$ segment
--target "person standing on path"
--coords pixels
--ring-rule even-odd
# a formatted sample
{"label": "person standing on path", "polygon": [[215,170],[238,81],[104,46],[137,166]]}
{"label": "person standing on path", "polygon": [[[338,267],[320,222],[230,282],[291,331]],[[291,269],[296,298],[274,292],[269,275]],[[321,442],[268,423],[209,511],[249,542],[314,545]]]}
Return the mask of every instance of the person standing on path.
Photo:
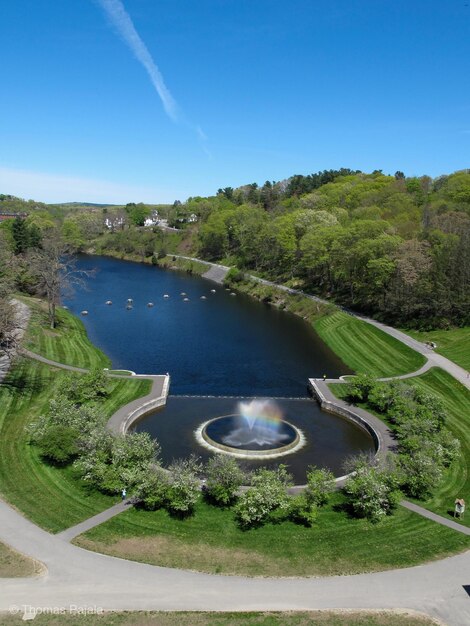
{"label": "person standing on path", "polygon": [[121,495],[123,502],[126,498],[127,492],[125,488],[123,488],[121,494]]}

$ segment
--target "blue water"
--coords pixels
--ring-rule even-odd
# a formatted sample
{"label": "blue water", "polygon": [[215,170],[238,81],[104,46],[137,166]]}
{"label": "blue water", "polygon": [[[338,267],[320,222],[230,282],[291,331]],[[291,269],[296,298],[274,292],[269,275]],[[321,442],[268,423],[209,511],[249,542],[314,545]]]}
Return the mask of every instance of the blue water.
{"label": "blue water", "polygon": [[[139,373],[171,373],[171,394],[295,397],[307,396],[307,378],[322,376],[334,377],[351,372],[319,338],[310,325],[295,316],[254,300],[242,294],[233,297],[222,287],[208,280],[183,273],[105,257],[81,255],[78,259],[78,269],[95,269],[95,276],[87,279],[87,290],[79,289],[73,298],[63,301],[78,316],[83,309],[90,313],[82,318],[91,340],[109,356],[115,369],[130,369]],[[133,309],[126,310],[127,298],[133,298]],[[180,292],[185,292],[190,301],[184,302]],[[153,309],[146,306],[148,302],[155,302]],[[113,300],[112,307],[105,304],[106,300]],[[164,299],[163,294],[170,294],[170,299]]]}

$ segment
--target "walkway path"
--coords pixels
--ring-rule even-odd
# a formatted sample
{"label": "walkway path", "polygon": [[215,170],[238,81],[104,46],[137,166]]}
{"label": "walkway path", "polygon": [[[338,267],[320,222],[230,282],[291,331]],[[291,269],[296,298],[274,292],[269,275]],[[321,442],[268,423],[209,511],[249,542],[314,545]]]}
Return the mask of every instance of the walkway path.
{"label": "walkway path", "polygon": [[410,502],[406,501],[401,501],[400,505],[409,510],[440,524],[457,531],[470,536],[470,528],[467,527],[452,520],[447,519],[428,510],[420,506]]}
{"label": "walkway path", "polygon": [[[415,373],[406,374],[397,378],[403,378],[412,377],[421,373],[434,366],[439,367],[446,371],[467,388],[470,389],[470,378],[467,371],[450,360],[443,356],[436,353],[429,347],[399,330],[348,309],[342,308],[344,312],[376,327],[387,334],[393,337],[426,357],[429,363]],[[296,289],[248,274],[247,276],[251,279],[262,284],[268,285],[293,295],[301,295],[314,301],[320,303],[327,305],[332,305],[332,302]],[[228,271],[228,267],[205,261],[191,257],[179,257],[188,260],[197,261],[201,263],[215,267],[222,267]]]}
{"label": "walkway path", "polygon": [[[170,381],[170,374],[162,375],[135,375],[124,378],[122,375],[109,373],[108,375],[113,378],[147,379],[153,382],[149,394],[139,398],[119,408],[108,421],[108,427],[115,432],[120,433],[125,433],[131,426],[136,421],[144,415],[164,405],[167,399]],[[57,368],[75,372],[86,373],[90,370],[60,363],[49,359],[25,349],[21,349],[21,353],[27,357]]]}
{"label": "walkway path", "polygon": [[47,568],[47,575],[36,580],[20,579],[1,580],[0,611],[6,611],[12,606],[61,607],[94,605],[111,610],[187,610],[230,611],[336,609],[384,609],[401,608],[422,611],[440,619],[450,626],[467,626],[470,622],[470,601],[464,588],[470,581],[470,560],[467,553],[418,567],[362,575],[304,579],[257,579],[234,576],[217,576],[145,565],[89,552],[67,543],[35,526],[0,500],[0,537],[14,548],[43,562]]}
{"label": "walkway path", "polygon": [[83,533],[105,522],[128,509],[132,504],[131,499],[124,500],[126,501],[121,502],[82,522],[59,533],[55,536],[64,541],[69,542],[74,538]]}
{"label": "walkway path", "polygon": [[230,269],[230,267],[190,257],[179,255],[167,255],[173,257],[191,261],[195,261],[204,265],[208,266],[209,269],[201,276],[222,285],[227,274]]}
{"label": "walkway path", "polygon": [[30,316],[30,310],[25,304],[17,300],[13,300],[12,303],[16,310],[15,312],[16,316],[16,328],[12,334],[11,341],[15,347],[13,349],[10,353],[7,352],[0,355],[0,383],[2,382],[9,370],[12,358],[16,353],[16,345],[22,338],[27,327]]}
{"label": "walkway path", "polygon": [[[469,552],[422,566],[363,575],[307,579],[255,579],[232,576],[215,576],[140,564],[86,551],[68,543],[68,539],[123,511],[127,503],[122,503],[56,536],[47,533],[24,518],[15,510],[0,500],[0,538],[15,549],[44,563],[48,570],[47,575],[36,579],[5,579],[1,580],[0,611],[8,611],[11,606],[61,607],[94,605],[109,610],[202,610],[213,611],[339,609],[376,609],[401,608],[422,611],[444,621],[450,626],[467,626],[470,622],[470,602],[465,588],[470,582],[470,561]],[[461,380],[460,368],[443,357],[432,353],[426,357]],[[30,352],[26,355],[54,366],[72,370],[83,370],[60,364]],[[424,510],[419,513],[452,528],[454,523]],[[382,445],[388,447],[393,445],[385,431],[381,431]],[[169,376],[158,390],[162,396],[168,390]],[[325,383],[321,388],[327,399],[329,391]],[[416,505],[405,503],[412,511]],[[128,412],[126,419],[134,416]]]}

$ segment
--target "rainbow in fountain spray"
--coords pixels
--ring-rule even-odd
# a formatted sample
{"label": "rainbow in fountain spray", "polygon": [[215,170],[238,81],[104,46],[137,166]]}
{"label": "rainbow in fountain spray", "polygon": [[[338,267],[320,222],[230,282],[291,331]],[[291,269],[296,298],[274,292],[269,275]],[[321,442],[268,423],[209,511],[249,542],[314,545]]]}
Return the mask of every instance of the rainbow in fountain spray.
{"label": "rainbow in fountain spray", "polygon": [[251,431],[255,426],[263,428],[268,428],[277,432],[281,424],[283,415],[279,406],[271,400],[265,399],[255,399],[248,402],[238,402],[238,412],[243,417]]}

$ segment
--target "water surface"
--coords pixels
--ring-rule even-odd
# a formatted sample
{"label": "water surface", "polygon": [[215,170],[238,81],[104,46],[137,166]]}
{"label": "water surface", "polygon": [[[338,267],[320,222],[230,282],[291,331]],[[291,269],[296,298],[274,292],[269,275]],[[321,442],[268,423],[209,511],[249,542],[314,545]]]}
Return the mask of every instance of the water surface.
{"label": "water surface", "polygon": [[[294,397],[307,395],[307,378],[323,376],[334,377],[351,372],[321,340],[310,325],[299,318],[241,294],[234,297],[222,287],[208,280],[177,271],[165,270],[147,265],[97,256],[80,255],[78,259],[79,269],[96,269],[95,277],[87,279],[87,290],[78,290],[73,298],[65,302],[73,313],[79,315],[82,310],[88,310],[88,316],[82,317],[90,339],[109,356],[115,369],[130,369],[139,373],[171,373],[171,394],[257,396],[273,397],[282,396]],[[133,300],[133,308],[127,311],[126,304],[129,298]],[[182,292],[188,295],[189,301],[183,301]],[[112,300],[113,306],[106,306],[106,300]],[[149,302],[156,304],[153,308],[146,307]],[[170,295],[170,299],[163,299],[164,294]]]}

